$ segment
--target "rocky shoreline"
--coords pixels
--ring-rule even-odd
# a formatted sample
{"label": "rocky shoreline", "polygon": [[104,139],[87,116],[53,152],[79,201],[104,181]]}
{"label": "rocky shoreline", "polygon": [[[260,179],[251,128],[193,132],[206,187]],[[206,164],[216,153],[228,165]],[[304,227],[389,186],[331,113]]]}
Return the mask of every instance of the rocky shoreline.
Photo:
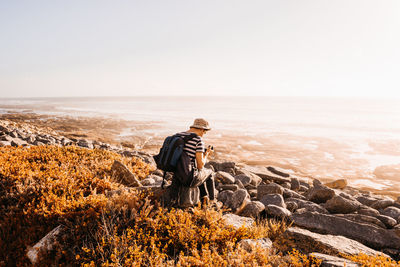
{"label": "rocky shoreline", "polygon": [[[324,184],[320,181],[315,179],[311,183],[306,179],[294,176],[285,170],[275,166],[255,167],[233,162],[217,161],[210,161],[207,166],[214,169],[216,176],[216,185],[218,192],[218,201],[230,210],[224,216],[227,223],[235,226],[250,225],[256,220],[262,218],[273,218],[286,221],[291,224],[281,240],[273,243],[266,239],[241,241],[242,245],[250,249],[255,245],[270,248],[276,246],[289,249],[295,248],[304,253],[315,255],[324,260],[325,266],[357,266],[352,262],[336,257],[342,253],[350,255],[361,253],[372,255],[382,253],[396,260],[400,260],[400,196],[395,199],[348,186],[344,179]],[[130,157],[137,157],[150,164],[155,165],[151,155],[139,151],[123,149],[123,147],[86,139],[61,136],[50,129],[44,129],[21,123],[0,120],[0,146],[40,146],[47,145],[66,146],[73,145],[90,149],[106,149]],[[160,187],[162,180],[162,172],[157,170],[139,183],[131,183],[125,179],[127,190],[136,185],[146,189],[156,190]],[[115,169],[121,168],[116,165]],[[125,177],[126,173],[121,175]]]}

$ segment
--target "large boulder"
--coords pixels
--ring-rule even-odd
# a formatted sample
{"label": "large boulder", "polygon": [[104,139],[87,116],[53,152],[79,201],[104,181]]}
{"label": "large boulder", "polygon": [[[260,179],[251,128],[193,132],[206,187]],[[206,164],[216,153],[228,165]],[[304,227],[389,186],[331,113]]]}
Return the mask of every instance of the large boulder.
{"label": "large boulder", "polygon": [[388,216],[394,219],[400,224],[400,209],[395,207],[390,207],[390,206],[386,208],[380,213],[383,215]]}
{"label": "large boulder", "polygon": [[290,211],[285,208],[278,206],[270,204],[271,205],[266,205],[265,208],[266,214],[269,216],[275,217],[281,219],[290,219],[290,218],[292,214]]}
{"label": "large boulder", "polygon": [[387,228],[393,228],[397,223],[397,221],[391,217],[383,215],[379,215],[378,217],[377,215],[377,219],[378,219],[382,222],[384,223]]}
{"label": "large boulder", "polygon": [[332,189],[325,186],[319,184],[315,184],[315,186],[311,188],[305,193],[305,197],[310,201],[317,203],[323,203],[335,196],[335,191]]}
{"label": "large boulder", "polygon": [[222,218],[227,226],[231,226],[237,229],[243,226],[247,228],[252,226],[255,222],[254,219],[237,215],[230,213],[228,213],[222,216]]}
{"label": "large boulder", "polygon": [[221,192],[220,192],[217,197],[217,199],[227,206],[228,206],[228,202],[232,199],[234,192],[230,190],[225,190]]}
{"label": "large boulder", "polygon": [[364,206],[360,208],[357,212],[358,214],[365,215],[369,216],[376,217],[380,215],[379,211],[378,211],[375,209],[371,208],[367,206]]}
{"label": "large boulder", "polygon": [[260,199],[265,195],[270,194],[278,194],[282,195],[284,191],[284,188],[281,186],[275,183],[272,183],[268,184],[263,184],[258,186],[257,189],[257,198]]}
{"label": "large boulder", "polygon": [[235,192],[228,190],[220,192],[217,198],[220,201],[226,206],[234,211],[238,213],[240,213],[247,204],[251,201],[248,192],[244,189],[240,189],[236,191]]}
{"label": "large boulder", "polygon": [[286,177],[283,177],[271,172],[267,168],[263,168],[252,166],[246,166],[245,169],[255,174],[261,178],[265,183],[274,182],[280,184],[287,182],[291,182],[290,178]]}
{"label": "large boulder", "polygon": [[287,245],[288,244],[292,245],[292,247],[286,247],[283,249],[290,249],[294,248],[305,254],[309,253],[316,252],[332,255],[346,254],[347,255],[356,255],[360,253],[373,256],[380,253],[354,240],[341,236],[326,234],[320,234],[296,227],[289,227],[283,234],[281,239],[279,239],[278,244],[281,244],[281,241],[285,241]]}
{"label": "large boulder", "polygon": [[277,194],[267,194],[269,195],[264,195],[260,200],[260,202],[264,204],[265,206],[270,205],[275,205],[281,207],[286,208],[286,205],[282,196],[283,195]]}
{"label": "large boulder", "polygon": [[283,196],[285,199],[288,198],[293,198],[304,199],[306,198],[302,195],[301,195],[293,190],[285,188],[284,188],[283,192]]}
{"label": "large boulder", "polygon": [[367,223],[379,226],[380,227],[385,229],[386,227],[378,218],[370,216],[359,214],[336,214],[336,216],[342,217],[347,219],[350,220],[362,223]]}
{"label": "large boulder", "polygon": [[[241,169],[237,169],[236,172],[239,175],[244,175],[249,177],[250,179],[249,185],[250,184],[256,186],[258,186],[262,181],[261,177],[260,177],[256,174],[250,171],[245,168],[239,168]],[[246,186],[246,185],[244,182],[243,184]],[[235,178],[237,178],[236,175]]]}
{"label": "large boulder", "polygon": [[235,178],[230,174],[226,172],[222,171],[218,171],[217,173],[216,171],[216,177],[215,175],[216,180],[224,184],[234,184],[235,182]]}
{"label": "large boulder", "polygon": [[240,175],[235,176],[235,180],[239,180],[245,187],[251,183],[251,177],[243,174],[238,174]]}
{"label": "large boulder", "polygon": [[377,201],[377,198],[367,195],[358,195],[360,196],[356,196],[357,201],[358,201],[363,204],[367,206],[371,206],[373,203]]}
{"label": "large boulder", "polygon": [[211,166],[213,167],[215,171],[223,171],[228,173],[232,175],[235,175],[235,169],[236,163],[234,162],[226,162],[208,161],[205,167]]}
{"label": "large boulder", "polygon": [[358,210],[361,206],[362,204],[355,200],[348,199],[340,195],[336,196],[335,196],[327,201],[325,205],[325,208],[331,213],[351,213]]}
{"label": "large boulder", "polygon": [[265,210],[265,205],[259,201],[252,201],[246,205],[240,213],[241,216],[256,218],[259,217],[260,213]]}
{"label": "large boulder", "polygon": [[378,210],[387,208],[388,207],[393,205],[394,204],[394,200],[390,199],[382,199],[378,200],[373,203],[372,203],[371,207]]}
{"label": "large boulder", "polygon": [[119,161],[115,160],[111,168],[111,176],[113,180],[127,186],[131,186],[135,187],[138,186],[142,186],[138,179],[136,177],[124,164]]}
{"label": "large boulder", "polygon": [[392,231],[375,226],[363,223],[355,222],[347,219],[332,215],[316,213],[317,212],[307,212],[299,213],[295,212],[291,217],[295,225],[316,232],[323,234],[341,235],[360,242],[372,248],[377,249],[389,248],[396,249],[400,249],[400,238]]}
{"label": "large boulder", "polygon": [[314,212],[316,212],[324,214],[328,214],[329,212],[323,207],[317,204],[310,201],[294,198],[285,199],[285,202],[294,202],[297,204],[298,208],[299,209],[303,209],[307,211]]}

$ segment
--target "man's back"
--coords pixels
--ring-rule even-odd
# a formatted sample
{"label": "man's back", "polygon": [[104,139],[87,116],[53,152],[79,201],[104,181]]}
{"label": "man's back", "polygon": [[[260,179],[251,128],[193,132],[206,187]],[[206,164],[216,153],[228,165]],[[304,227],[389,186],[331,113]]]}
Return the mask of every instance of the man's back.
{"label": "man's back", "polygon": [[205,150],[204,142],[203,141],[201,137],[193,133],[187,132],[181,132],[176,134],[182,136],[194,135],[194,137],[189,140],[185,143],[184,148],[183,150],[187,153],[193,163],[195,162],[196,158],[196,152],[204,152]]}

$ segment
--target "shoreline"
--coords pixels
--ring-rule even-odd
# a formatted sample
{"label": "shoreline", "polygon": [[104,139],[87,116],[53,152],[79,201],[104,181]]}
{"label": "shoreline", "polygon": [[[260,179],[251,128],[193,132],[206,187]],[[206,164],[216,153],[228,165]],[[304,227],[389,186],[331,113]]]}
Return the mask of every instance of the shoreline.
{"label": "shoreline", "polygon": [[[328,156],[333,157],[338,161],[332,164],[322,159],[330,148],[336,146],[335,142],[320,138],[315,146],[321,146],[326,151],[314,151],[315,147],[310,146],[308,150],[302,151],[294,147],[296,143],[307,142],[315,142],[314,138],[307,140],[292,136],[293,145],[283,143],[284,139],[279,136],[267,137],[263,139],[245,139],[241,136],[235,136],[218,132],[214,132],[205,137],[205,141],[213,144],[216,150],[213,160],[220,161],[232,161],[242,164],[253,166],[265,166],[270,165],[279,167],[293,173],[294,175],[307,180],[317,179],[323,182],[328,182],[339,179],[347,179],[350,186],[379,194],[391,196],[395,198],[400,195],[400,178],[398,182],[394,174],[392,179],[380,179],[375,176],[372,170],[368,171],[355,168],[359,164],[366,164],[357,158],[352,162],[347,162],[345,155],[335,151]],[[0,113],[0,120],[12,121],[20,125],[30,125],[70,139],[87,139],[93,141],[107,143],[122,148],[135,150],[151,154],[157,154],[164,138],[168,135],[164,131],[157,133],[158,126],[151,122],[133,121],[100,117],[83,117],[39,114],[31,112]],[[384,166],[373,171],[380,171],[388,177],[392,169],[386,170]],[[292,158],[286,158],[289,153]],[[321,162],[316,162],[319,156]],[[343,172],[347,167],[347,174]],[[345,175],[338,175],[341,171]],[[343,161],[339,158],[343,156]]]}

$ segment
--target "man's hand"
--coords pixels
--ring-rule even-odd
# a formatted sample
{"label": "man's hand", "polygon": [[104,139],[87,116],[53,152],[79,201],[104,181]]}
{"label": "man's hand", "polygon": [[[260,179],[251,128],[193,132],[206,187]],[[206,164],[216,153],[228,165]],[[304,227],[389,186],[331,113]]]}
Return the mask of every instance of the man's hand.
{"label": "man's hand", "polygon": [[213,146],[209,145],[206,150],[205,155],[206,156],[208,156],[214,153],[214,149]]}

